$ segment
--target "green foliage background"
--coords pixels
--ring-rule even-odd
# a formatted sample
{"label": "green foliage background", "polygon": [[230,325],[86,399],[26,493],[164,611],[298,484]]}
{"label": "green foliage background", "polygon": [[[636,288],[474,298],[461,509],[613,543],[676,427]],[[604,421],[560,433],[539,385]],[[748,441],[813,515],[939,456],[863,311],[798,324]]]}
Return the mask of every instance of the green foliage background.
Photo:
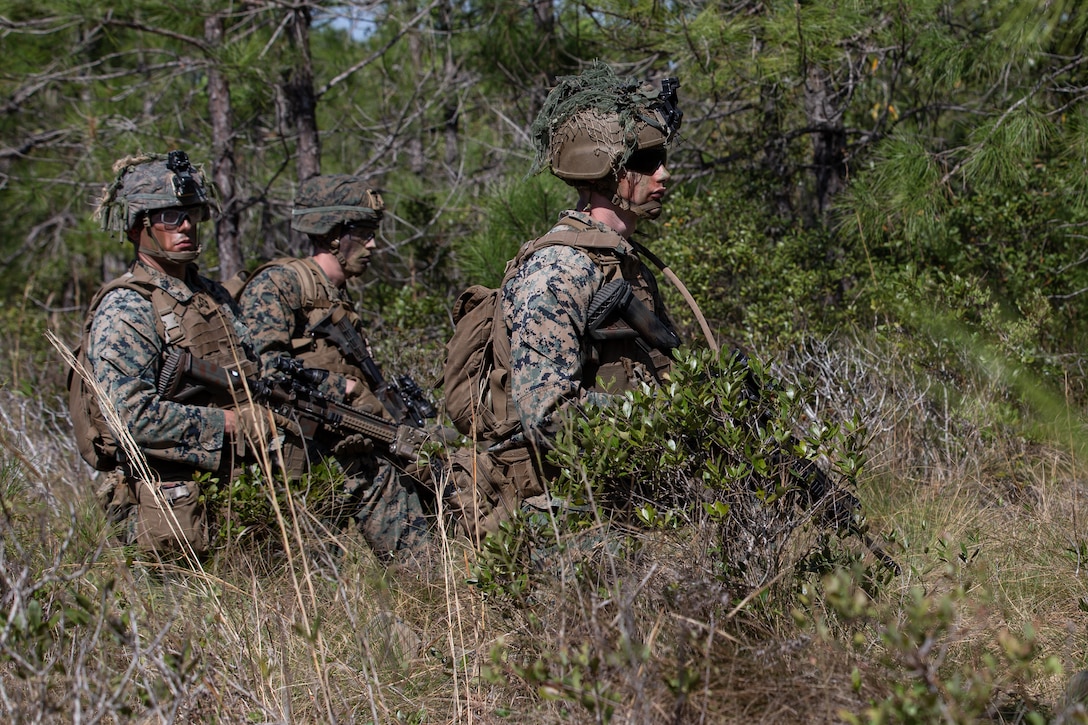
{"label": "green foliage background", "polygon": [[[624,72],[644,77],[679,76],[685,117],[684,140],[672,153],[673,191],[663,222],[642,231],[687,282],[724,338],[763,346],[836,329],[900,320],[903,308],[963,283],[987,300],[984,306],[953,293],[935,295],[955,319],[978,326],[1027,324],[1017,341],[1024,357],[1041,358],[1074,352],[1081,334],[1081,291],[1088,287],[1080,248],[1088,137],[1081,95],[1085,14],[1076,4],[1027,2],[809,3],[720,4],[684,0],[672,3],[462,3],[308,4],[308,43],[292,40],[293,14],[259,2],[242,14],[230,4],[207,0],[200,11],[224,18],[227,41],[209,46],[199,17],[138,1],[103,9],[87,4],[12,2],[3,11],[10,28],[0,40],[8,62],[0,80],[7,108],[0,121],[2,192],[0,305],[21,315],[76,316],[92,290],[122,267],[128,251],[91,225],[87,215],[114,159],[136,150],[180,146],[200,160],[211,152],[207,74],[213,68],[228,78],[244,256],[249,267],[294,244],[287,227],[296,149],[292,116],[283,110],[284,82],[311,59],[323,171],[365,173],[384,189],[392,210],[376,278],[448,301],[467,283],[495,283],[515,246],[542,232],[571,194],[549,177],[524,179],[529,157],[525,133],[551,81],[598,57]],[[402,298],[374,280],[368,308],[378,315]],[[341,18],[351,9],[361,18],[354,27]],[[214,275],[215,250],[205,260]],[[442,324],[427,313],[419,322]]]}
{"label": "green foliage background", "polygon": [[[258,697],[209,709],[286,720],[294,697],[304,719],[331,720],[308,686],[334,673],[345,678],[344,717],[356,717],[359,630],[393,596],[434,643],[448,641],[451,595],[470,603],[479,631],[406,680],[381,670],[389,705],[373,720],[452,720],[449,675],[474,652],[493,657],[466,699],[567,721],[575,704],[599,722],[642,702],[681,721],[821,706],[826,718],[911,722],[1000,720],[1010,698],[1025,708],[1007,719],[1042,721],[1036,693],[1060,691],[1056,672],[1084,666],[1083,536],[1077,533],[1088,308],[1088,173],[1088,10],[1072,0],[833,0],[744,2],[592,0],[237,3],[207,0],[177,10],[159,2],[0,1],[0,330],[4,516],[21,545],[1,548],[5,592],[29,586],[21,571],[44,571],[42,585],[13,605],[11,637],[0,637],[0,665],[56,649],[59,665],[27,682],[47,682],[84,666],[66,631],[125,640],[136,624],[154,635],[192,620],[199,652],[173,630],[166,653],[137,664],[123,707],[208,682],[227,693],[241,677]],[[574,194],[547,174],[530,178],[527,130],[554,79],[596,59],[643,79],[679,76],[684,138],[670,153],[672,180],[663,217],[638,234],[689,285],[725,349],[744,346],[806,392],[775,415],[775,434],[803,420],[828,422],[831,464],[867,463],[857,485],[866,511],[898,543],[911,585],[873,581],[851,554],[799,525],[775,552],[807,562],[748,599],[734,558],[713,550],[737,505],[747,499],[708,500],[705,508],[636,507],[633,543],[615,559],[582,559],[562,551],[573,575],[559,583],[525,567],[525,536],[560,546],[551,523],[498,537],[470,589],[460,551],[444,580],[393,585],[368,562],[343,562],[343,578],[305,598],[240,566],[238,595],[227,585],[227,627],[210,614],[210,585],[189,579],[190,591],[132,583],[123,561],[96,592],[101,523],[89,497],[70,496],[89,511],[54,510],[43,492],[62,478],[83,495],[89,482],[70,448],[62,391],[65,368],[42,334],[53,329],[71,343],[91,293],[123,269],[130,251],[89,219],[115,158],[180,147],[210,165],[225,141],[213,136],[211,77],[219,73],[229,84],[234,203],[245,266],[299,249],[288,220],[303,154],[290,84],[310,67],[322,173],[362,173],[380,187],[389,205],[376,266],[360,292],[380,361],[423,382],[437,378],[453,299],[468,284],[496,284],[518,246],[545,231]],[[722,461],[697,456],[708,409],[727,419],[721,383],[693,375],[671,400],[632,394],[629,415],[587,417],[597,456],[567,441],[568,493],[601,491],[610,483],[607,457],[621,433],[638,440],[623,464],[654,487],[732,480],[719,469],[759,458],[764,442],[740,438]],[[283,625],[282,640],[303,654],[290,663],[224,658],[211,649],[237,630],[257,641]],[[704,353],[696,320],[674,291],[662,285],[695,359]],[[287,612],[274,624],[240,621],[256,601]],[[220,249],[213,243],[201,263],[219,276]],[[224,40],[207,40],[208,18],[223,19]],[[26,430],[26,410],[38,414],[31,442],[17,437]],[[263,498],[241,513],[268,519]],[[813,682],[802,660],[836,682]],[[310,610],[326,614],[320,626],[303,621]],[[155,597],[190,597],[166,607]]]}

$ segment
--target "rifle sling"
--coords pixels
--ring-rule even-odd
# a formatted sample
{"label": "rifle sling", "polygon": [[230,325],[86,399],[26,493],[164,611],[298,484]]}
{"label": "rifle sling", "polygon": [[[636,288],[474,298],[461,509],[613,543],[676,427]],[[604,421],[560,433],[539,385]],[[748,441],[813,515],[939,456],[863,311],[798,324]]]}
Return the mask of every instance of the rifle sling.
{"label": "rifle sling", "polygon": [[698,321],[710,348],[716,354],[720,353],[720,349],[706,319],[694,298],[684,284],[670,268],[665,265],[663,261],[643,245],[633,239],[628,240],[639,254],[650,260],[665,276],[681,294]]}

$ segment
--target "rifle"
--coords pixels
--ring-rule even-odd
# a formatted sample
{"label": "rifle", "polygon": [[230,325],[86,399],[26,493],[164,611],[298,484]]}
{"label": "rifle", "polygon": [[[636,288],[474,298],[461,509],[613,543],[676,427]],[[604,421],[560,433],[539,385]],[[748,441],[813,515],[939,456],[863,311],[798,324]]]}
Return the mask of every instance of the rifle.
{"label": "rifle", "polygon": [[[859,523],[855,515],[861,508],[860,500],[849,491],[838,485],[815,463],[787,452],[797,441],[792,436],[774,456],[779,463],[788,465],[791,475],[798,483],[802,498],[800,504],[806,511],[819,507],[820,524],[856,536],[884,567],[898,575],[902,573],[899,564],[879,546]],[[678,336],[632,293],[629,283],[621,278],[604,284],[591,300],[587,316],[589,336],[596,340],[635,338],[671,357],[680,342]],[[748,399],[753,402],[761,400],[765,392],[757,380],[744,352],[738,350],[733,353],[736,363],[745,369],[744,382]],[[759,423],[766,423],[766,414],[760,413]]]}
{"label": "rifle", "polygon": [[166,356],[157,388],[161,397],[171,400],[183,400],[191,394],[194,385],[229,394],[237,401],[253,400],[267,406],[274,413],[297,422],[305,439],[312,440],[322,438],[333,444],[350,435],[360,435],[387,446],[389,453],[402,459],[414,461],[422,445],[432,438],[421,428],[390,422],[378,416],[354,409],[342,403],[328,399],[317,387],[328,375],[328,371],[305,368],[298,360],[287,357],[279,358],[274,365],[283,374],[272,378],[246,377],[239,372],[193,356],[186,349],[174,348]]}
{"label": "rifle", "polygon": [[[902,572],[900,565],[880,546],[869,535],[866,527],[858,521],[857,515],[861,510],[861,502],[853,493],[832,481],[828,474],[813,461],[786,452],[798,442],[792,434],[775,456],[779,462],[789,464],[790,474],[798,483],[802,497],[801,507],[808,511],[819,507],[819,523],[824,527],[855,536],[874,555],[881,565],[898,577]],[[732,351],[733,361],[744,369],[743,381],[746,395],[749,401],[756,403],[762,399],[766,391],[756,378],[746,354],[740,349]],[[767,414],[760,412],[757,421],[764,424],[767,420]]]}
{"label": "rifle", "polygon": [[614,279],[601,287],[592,297],[587,313],[587,328],[589,336],[596,340],[635,338],[671,357],[673,351],[681,345],[677,334],[640,300],[633,294],[630,283],[622,279]]}
{"label": "rifle", "polygon": [[416,427],[424,427],[426,419],[436,417],[437,411],[422,389],[408,374],[402,375],[392,382],[385,380],[380,368],[372,357],[368,343],[354,326],[342,308],[333,306],[326,315],[306,329],[308,335],[325,337],[362,370],[370,388],[389,413],[399,422],[412,424]]}

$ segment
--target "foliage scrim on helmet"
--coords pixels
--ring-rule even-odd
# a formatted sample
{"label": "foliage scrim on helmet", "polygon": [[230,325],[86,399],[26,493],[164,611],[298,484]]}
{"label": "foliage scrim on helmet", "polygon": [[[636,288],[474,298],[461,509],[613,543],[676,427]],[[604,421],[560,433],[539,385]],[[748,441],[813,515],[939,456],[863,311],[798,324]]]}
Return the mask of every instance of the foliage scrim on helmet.
{"label": "foliage scrim on helmet", "polygon": [[204,214],[196,220],[201,221],[208,219],[210,200],[202,169],[199,165],[192,165],[184,152],[174,151],[169,154],[140,154],[119,159],[113,166],[115,177],[104,189],[94,214],[103,230],[125,232],[136,224],[141,213],[176,206],[203,206]]}
{"label": "foliage scrim on helmet", "polygon": [[[605,63],[596,61],[578,76],[560,76],[530,128],[530,134],[536,153],[530,175],[536,174],[553,164],[557,132],[576,115],[585,123],[602,125],[601,152],[607,152],[606,147],[620,143],[622,150],[616,161],[621,166],[638,147],[639,126],[649,125],[659,129],[667,144],[678,130],[680,114],[675,107],[675,79],[668,79],[670,98],[666,115],[657,110],[662,104],[662,96],[633,77],[621,78]],[[608,135],[603,126],[616,124],[621,138],[604,140]]]}

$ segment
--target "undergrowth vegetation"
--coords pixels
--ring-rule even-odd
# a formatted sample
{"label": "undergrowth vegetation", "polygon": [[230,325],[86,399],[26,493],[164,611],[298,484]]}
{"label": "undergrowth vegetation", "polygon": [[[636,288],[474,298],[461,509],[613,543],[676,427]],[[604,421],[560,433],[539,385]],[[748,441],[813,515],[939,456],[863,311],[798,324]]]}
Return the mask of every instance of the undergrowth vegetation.
{"label": "undergrowth vegetation", "polygon": [[[23,320],[19,342],[0,353],[0,712],[13,721],[431,722],[905,722],[1088,722],[1088,600],[1083,583],[1088,552],[1085,534],[1084,359],[1071,345],[1079,325],[1061,304],[1017,285],[994,286],[980,267],[960,273],[862,254],[864,247],[832,249],[806,230],[772,229],[773,220],[739,201],[754,190],[720,186],[698,199],[677,195],[650,245],[677,268],[726,340],[721,356],[705,351],[690,313],[665,289],[687,341],[667,388],[635,390],[609,408],[586,410],[560,437],[549,459],[560,471],[547,495],[475,551],[437,524],[433,548],[420,556],[381,564],[326,497],[341,484],[334,471],[317,472],[299,487],[267,486],[268,474],[254,469],[236,481],[206,481],[206,503],[217,511],[216,553],[202,565],[176,566],[115,545],[94,493],[110,481],[87,470],[73,447],[63,392],[64,369],[37,340],[42,328],[71,332],[74,321]],[[429,386],[440,375],[448,300],[413,286],[392,291],[377,285],[362,300],[373,315],[376,360]],[[514,222],[553,215],[529,185],[479,229],[482,247],[466,282],[496,283],[494,262],[532,234]],[[1008,275],[1039,273],[1034,256],[1004,258]]]}
{"label": "undergrowth vegetation", "polygon": [[[175,567],[108,544],[110,531],[94,499],[95,483],[72,448],[61,398],[0,389],[3,414],[0,529],[0,709],[13,720],[288,722],[1088,722],[1083,705],[1065,693],[1085,664],[1088,627],[1083,581],[1088,541],[1080,532],[1085,489],[1078,417],[1065,405],[1064,429],[1042,400],[1047,378],[1002,377],[982,362],[990,352],[940,342],[913,347],[893,331],[802,339],[767,357],[684,353],[669,389],[635,391],[613,408],[586,411],[551,453],[563,472],[550,493],[557,504],[525,513],[476,553],[438,527],[433,552],[386,566],[376,561],[352,527],[337,528],[302,496],[272,500],[252,485],[242,498],[266,519],[264,537],[236,529],[201,568]],[[435,375],[435,356],[401,349],[398,361],[422,380]],[[840,491],[862,503],[845,519],[830,505]],[[824,497],[812,497],[807,486],[817,479],[829,485]],[[880,553],[902,568],[896,576]]]}

